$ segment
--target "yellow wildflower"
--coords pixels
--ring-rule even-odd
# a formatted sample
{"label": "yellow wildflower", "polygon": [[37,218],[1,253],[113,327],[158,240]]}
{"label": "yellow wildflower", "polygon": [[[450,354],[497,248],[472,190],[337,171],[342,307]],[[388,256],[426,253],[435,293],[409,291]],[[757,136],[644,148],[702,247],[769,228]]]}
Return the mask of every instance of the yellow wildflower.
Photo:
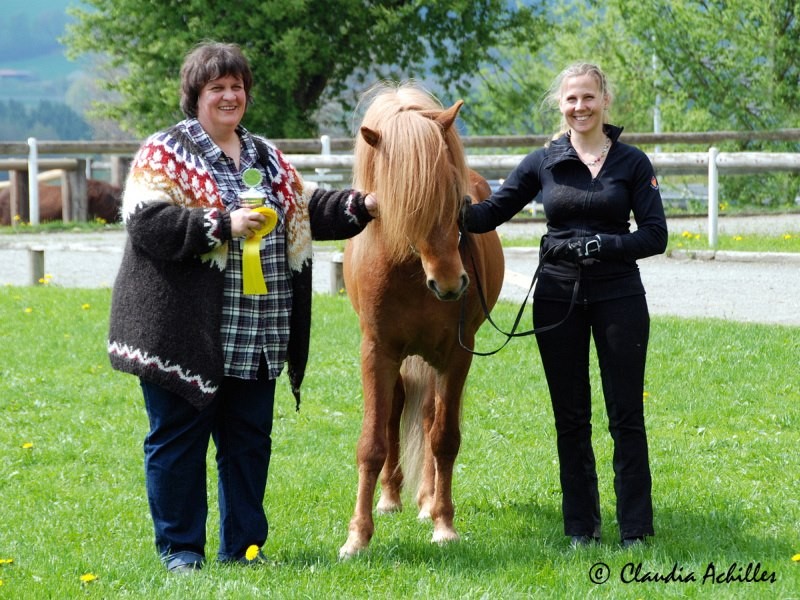
{"label": "yellow wildflower", "polygon": [[684,231],[681,233],[681,237],[686,238],[691,238],[692,236],[692,234],[688,231]]}
{"label": "yellow wildflower", "polygon": [[245,554],[245,558],[249,561],[251,561],[257,558],[259,551],[259,547],[256,545],[250,545],[247,549]]}
{"label": "yellow wildflower", "polygon": [[34,310],[30,307],[26,307],[24,310],[25,313],[27,314],[31,314],[33,311]]}
{"label": "yellow wildflower", "polygon": [[733,238],[734,241],[742,241],[743,237],[739,235],[735,236]]}
{"label": "yellow wildflower", "polygon": [[87,310],[91,308],[90,304],[86,303],[85,303],[81,305],[82,310]]}
{"label": "yellow wildflower", "polygon": [[85,584],[88,584],[93,582],[98,579],[97,576],[91,573],[86,573],[80,576],[80,581]]}
{"label": "yellow wildflower", "polygon": [[792,557],[792,561],[796,562],[800,562],[800,553],[793,555]]}
{"label": "yellow wildflower", "polygon": [[4,558],[0,559],[0,565],[8,564],[12,564],[14,561],[14,559],[12,558]]}
{"label": "yellow wildflower", "polygon": [[784,240],[788,240],[792,239],[792,235],[787,233],[788,234],[784,234],[783,238]]}
{"label": "yellow wildflower", "polygon": [[34,446],[35,445],[31,442],[24,442],[21,447],[24,449],[32,449]]}

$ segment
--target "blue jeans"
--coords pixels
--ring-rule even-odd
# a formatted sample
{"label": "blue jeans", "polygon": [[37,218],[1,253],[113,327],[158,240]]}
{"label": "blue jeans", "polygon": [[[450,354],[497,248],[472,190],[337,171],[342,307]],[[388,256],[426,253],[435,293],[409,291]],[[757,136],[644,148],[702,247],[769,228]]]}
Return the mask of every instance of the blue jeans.
{"label": "blue jeans", "polygon": [[150,431],[144,441],[146,488],[155,531],[155,544],[162,558],[181,551],[192,551],[204,557],[208,508],[206,481],[206,457],[210,438],[215,442],[218,477],[218,495],[220,518],[220,545],[218,556],[220,561],[238,560],[250,545],[264,546],[268,533],[268,524],[263,504],[270,458],[275,386],[275,380],[268,379],[263,361],[256,380],[224,379],[212,404],[200,412],[180,396],[150,382],[140,380],[150,424]]}

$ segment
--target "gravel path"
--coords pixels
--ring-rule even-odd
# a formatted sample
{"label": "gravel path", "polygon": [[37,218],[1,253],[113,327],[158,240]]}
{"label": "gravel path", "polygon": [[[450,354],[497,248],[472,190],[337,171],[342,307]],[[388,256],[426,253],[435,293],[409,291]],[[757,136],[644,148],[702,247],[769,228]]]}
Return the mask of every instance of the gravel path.
{"label": "gravel path", "polygon": [[[762,254],[719,252],[701,254],[699,258],[685,256],[653,257],[639,262],[652,314],[685,317],[713,317],[739,321],[800,326],[800,254]],[[119,231],[91,233],[60,233],[0,235],[0,285],[28,285],[30,281],[29,247],[45,249],[45,273],[51,277],[50,285],[66,287],[108,287],[112,285],[121,260],[126,233]],[[537,251],[529,248],[506,248],[506,274],[502,298],[520,303],[527,292],[537,262]],[[719,235],[773,232],[800,234],[800,215],[783,215],[776,217],[720,218]],[[329,246],[315,245],[314,287],[318,292],[329,292],[331,285],[331,261],[337,250]],[[543,233],[544,225],[539,221],[522,224],[505,224],[498,231],[508,237]],[[706,232],[707,220],[698,218],[670,221],[669,228],[674,231]]]}

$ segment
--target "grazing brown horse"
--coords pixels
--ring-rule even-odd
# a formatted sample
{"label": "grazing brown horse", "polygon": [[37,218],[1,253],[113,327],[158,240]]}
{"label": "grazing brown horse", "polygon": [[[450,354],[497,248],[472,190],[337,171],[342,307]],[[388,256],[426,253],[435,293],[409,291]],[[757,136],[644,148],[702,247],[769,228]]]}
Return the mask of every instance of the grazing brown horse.
{"label": "grazing brown horse", "polygon": [[355,148],[354,187],[375,192],[380,201],[380,216],[346,244],[343,266],[346,290],[361,322],[361,369],[364,403],[363,423],[357,450],[359,480],[356,503],[347,538],[338,555],[345,559],[366,548],[374,532],[373,502],[379,474],[382,492],[378,512],[401,510],[401,486],[417,480],[416,497],[420,519],[430,517],[433,523],[433,542],[446,542],[459,539],[453,524],[452,481],[454,463],[459,450],[462,393],[473,356],[458,341],[460,318],[463,344],[471,349],[475,334],[485,317],[473,281],[479,277],[489,307],[494,305],[502,285],[505,262],[497,233],[460,236],[459,212],[467,195],[475,202],[490,195],[487,182],[467,168],[462,144],[454,124],[462,101],[445,110],[431,95],[410,84],[385,87],[375,96],[365,114]]}
{"label": "grazing brown horse", "polygon": [[[87,179],[87,215],[89,220],[101,219],[108,223],[114,223],[120,221],[121,192],[120,188],[104,181],[92,179]],[[39,215],[40,222],[59,220],[63,219],[61,186],[39,183]],[[13,217],[10,213],[10,189],[0,190],[0,225],[11,225]]]}

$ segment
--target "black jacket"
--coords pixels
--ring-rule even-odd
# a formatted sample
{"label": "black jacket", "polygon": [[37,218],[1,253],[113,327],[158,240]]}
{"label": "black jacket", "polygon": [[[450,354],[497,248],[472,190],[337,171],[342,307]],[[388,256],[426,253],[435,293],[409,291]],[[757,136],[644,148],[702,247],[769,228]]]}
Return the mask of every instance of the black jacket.
{"label": "black jacket", "polygon": [[[580,302],[590,302],[644,293],[636,260],[665,252],[667,242],[667,226],[654,169],[646,154],[637,148],[617,141],[623,129],[605,124],[605,131],[613,143],[597,177],[593,179],[588,167],[581,162],[567,135],[561,136],[548,146],[528,154],[512,172],[501,188],[486,201],[471,206],[466,219],[469,231],[480,233],[488,231],[509,220],[540,194],[547,221],[547,233],[542,240],[542,257],[555,245],[571,238],[600,234],[601,247],[597,262],[579,267],[567,261],[550,261],[545,258],[533,298],[569,301],[580,268]],[[631,233],[630,224],[631,213],[638,227]]]}

